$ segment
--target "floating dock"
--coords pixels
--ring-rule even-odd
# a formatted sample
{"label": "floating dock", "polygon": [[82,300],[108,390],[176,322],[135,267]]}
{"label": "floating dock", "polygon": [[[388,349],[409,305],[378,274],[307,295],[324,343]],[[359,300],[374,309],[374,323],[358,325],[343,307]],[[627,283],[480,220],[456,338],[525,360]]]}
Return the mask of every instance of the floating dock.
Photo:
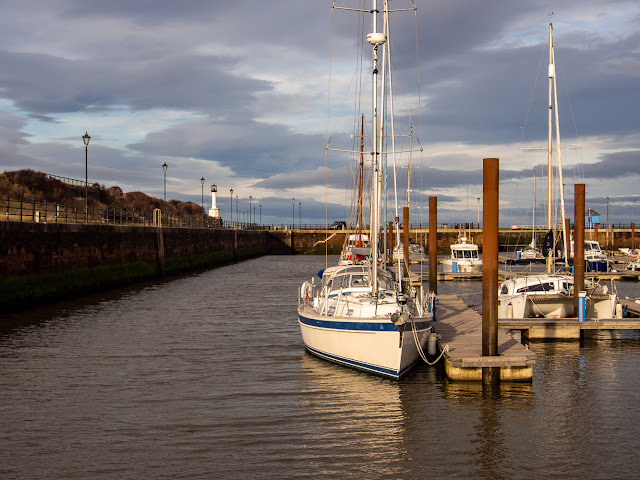
{"label": "floating dock", "polygon": [[531,382],[536,354],[504,330],[498,330],[498,356],[482,356],[482,317],[464,303],[455,295],[438,295],[438,305],[436,313],[437,321],[433,323],[434,330],[439,336],[438,344],[445,362],[446,375],[450,380],[459,381],[482,381],[482,368],[487,367],[500,367],[500,380],[504,382]]}

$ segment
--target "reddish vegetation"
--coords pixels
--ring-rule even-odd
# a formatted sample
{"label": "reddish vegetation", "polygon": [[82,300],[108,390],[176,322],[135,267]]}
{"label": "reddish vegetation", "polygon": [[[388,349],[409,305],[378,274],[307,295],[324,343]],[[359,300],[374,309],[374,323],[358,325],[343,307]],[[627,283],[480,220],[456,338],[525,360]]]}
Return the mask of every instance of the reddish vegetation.
{"label": "reddish vegetation", "polygon": [[[45,174],[28,169],[0,173],[0,199],[7,198],[18,200],[65,204],[85,207],[85,191],[84,186],[70,185],[57,179],[51,178]],[[184,216],[202,215],[202,207],[192,202],[183,202],[175,200],[168,201],[164,207],[163,200],[138,192],[124,193],[120,187],[114,186],[107,188],[103,185],[96,183],[88,187],[88,203],[90,208],[103,209],[114,209],[145,212],[151,213],[155,208],[160,208],[169,215]]]}

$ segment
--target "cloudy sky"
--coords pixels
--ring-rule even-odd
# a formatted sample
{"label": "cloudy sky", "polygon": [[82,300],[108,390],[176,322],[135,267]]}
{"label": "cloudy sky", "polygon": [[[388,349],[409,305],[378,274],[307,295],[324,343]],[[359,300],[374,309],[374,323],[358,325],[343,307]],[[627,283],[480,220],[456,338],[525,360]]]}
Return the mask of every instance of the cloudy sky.
{"label": "cloudy sky", "polygon": [[[229,191],[234,190],[233,210],[248,211],[250,194],[265,223],[299,223],[322,223],[349,217],[354,160],[339,152],[325,150],[329,131],[332,149],[352,149],[350,137],[358,109],[354,92],[369,88],[370,48],[362,48],[362,38],[371,28],[356,12],[331,10],[331,0],[265,2],[254,0],[223,1],[114,0],[108,1],[28,0],[0,3],[0,170],[27,168],[83,180],[85,153],[81,137],[87,130],[91,138],[88,155],[89,181],[163,197],[163,162],[167,162],[167,197],[201,203],[201,177],[205,177],[205,209],[210,207],[209,184],[218,184],[218,205],[225,220],[230,216]],[[534,167],[537,175],[536,223],[544,216],[546,192],[546,151],[546,121],[548,23],[553,21],[561,137],[563,149],[564,180],[569,212],[573,212],[573,184],[586,183],[587,205],[606,216],[608,196],[610,222],[639,221],[640,107],[640,2],[605,0],[516,1],[417,1],[418,12],[392,14],[390,29],[397,136],[414,124],[414,150],[419,140],[424,151],[412,154],[412,223],[418,221],[428,196],[438,196],[439,222],[477,221],[478,199],[482,197],[482,158],[500,158],[500,225],[531,224]],[[407,154],[398,157],[401,178],[407,177]],[[339,0],[335,5],[361,7],[358,0]],[[391,8],[411,6],[410,0],[392,0]],[[361,98],[361,110],[369,117],[369,100]],[[397,184],[406,191],[406,179]]]}

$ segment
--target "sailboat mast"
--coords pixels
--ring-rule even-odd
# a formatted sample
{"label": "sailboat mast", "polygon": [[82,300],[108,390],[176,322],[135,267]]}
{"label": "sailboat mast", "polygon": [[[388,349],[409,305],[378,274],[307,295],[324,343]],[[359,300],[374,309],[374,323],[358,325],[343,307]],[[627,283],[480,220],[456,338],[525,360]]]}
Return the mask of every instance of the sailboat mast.
{"label": "sailboat mast", "polygon": [[409,154],[409,158],[407,178],[407,206],[410,212],[411,210],[411,181],[412,159],[412,148],[413,126],[413,122],[410,125],[410,139]]}
{"label": "sailboat mast", "polygon": [[560,196],[561,218],[564,246],[564,257],[565,267],[569,267],[568,260],[568,241],[565,218],[566,218],[564,197],[563,178],[562,165],[561,146],[559,126],[559,112],[557,94],[557,84],[555,72],[555,52],[552,46],[552,61],[554,66],[553,77],[553,88],[554,94],[555,116],[556,143],[558,171],[558,183],[560,187]]}
{"label": "sailboat mast", "polygon": [[532,245],[530,245],[534,248],[537,248],[537,241],[535,223],[536,198],[536,172],[534,167],[533,172],[534,181],[533,184],[533,212],[532,216],[533,226],[533,232]]}
{"label": "sailboat mast", "polygon": [[[552,230],[552,187],[553,177],[552,154],[552,111],[553,107],[552,100],[552,95],[553,77],[555,76],[553,60],[553,41],[552,32],[553,28],[550,22],[549,29],[549,57],[548,112],[548,186],[547,225],[548,231]],[[548,253],[547,260],[547,273],[551,273],[553,258],[553,252],[554,248],[550,248]]]}
{"label": "sailboat mast", "polygon": [[367,40],[372,46],[372,136],[373,156],[372,202],[370,227],[372,255],[372,280],[371,284],[372,292],[377,295],[378,286],[377,275],[379,241],[378,236],[379,228],[378,224],[379,218],[379,190],[380,168],[380,153],[378,147],[378,136],[377,132],[378,118],[378,48],[386,42],[386,34],[378,32],[378,21],[377,16],[379,12],[377,6],[377,0],[372,0],[372,32],[367,35]]}
{"label": "sailboat mast", "polygon": [[361,117],[361,131],[360,154],[359,177],[358,204],[357,218],[358,240],[358,247],[362,247],[362,231],[363,203],[362,197],[363,191],[364,147],[364,114]]}

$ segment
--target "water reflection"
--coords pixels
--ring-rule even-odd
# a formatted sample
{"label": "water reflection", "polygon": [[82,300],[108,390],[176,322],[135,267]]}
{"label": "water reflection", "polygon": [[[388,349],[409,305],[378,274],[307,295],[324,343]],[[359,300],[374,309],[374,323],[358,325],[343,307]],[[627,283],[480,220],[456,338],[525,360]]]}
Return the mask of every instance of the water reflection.
{"label": "water reflection", "polygon": [[[306,353],[300,357],[301,380],[299,402],[307,417],[306,434],[315,439],[313,448],[308,453],[319,460],[330,454],[334,460],[330,468],[323,467],[316,473],[320,476],[341,474],[346,478],[366,478],[372,476],[403,474],[407,468],[401,464],[407,452],[402,448],[406,417],[400,401],[400,386],[398,382],[369,375],[321,360]],[[341,471],[341,466],[350,465],[350,471]]]}
{"label": "water reflection", "polygon": [[[454,478],[634,478],[635,460],[640,443],[636,427],[640,420],[640,345],[638,332],[595,332],[576,342],[531,343],[530,347],[538,354],[532,384],[503,384],[493,390],[476,383],[448,383],[442,367],[419,366],[399,382],[367,375],[311,356],[304,351],[295,312],[295,292],[301,281],[323,266],[324,257],[268,257],[145,288],[32,318],[0,338],[0,478],[60,479],[125,477],[134,478]],[[478,281],[458,284],[471,293]]]}

